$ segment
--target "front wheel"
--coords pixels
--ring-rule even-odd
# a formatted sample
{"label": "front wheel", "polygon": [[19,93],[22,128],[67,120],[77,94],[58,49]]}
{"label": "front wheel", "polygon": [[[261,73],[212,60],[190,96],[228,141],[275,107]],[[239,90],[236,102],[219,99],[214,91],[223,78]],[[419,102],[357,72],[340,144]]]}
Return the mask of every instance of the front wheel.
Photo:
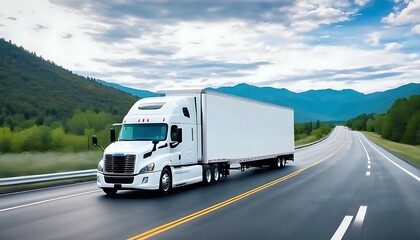
{"label": "front wheel", "polygon": [[163,169],[160,180],[160,187],[159,189],[162,194],[165,194],[169,193],[172,187],[172,185],[171,172],[166,168],[164,169]]}

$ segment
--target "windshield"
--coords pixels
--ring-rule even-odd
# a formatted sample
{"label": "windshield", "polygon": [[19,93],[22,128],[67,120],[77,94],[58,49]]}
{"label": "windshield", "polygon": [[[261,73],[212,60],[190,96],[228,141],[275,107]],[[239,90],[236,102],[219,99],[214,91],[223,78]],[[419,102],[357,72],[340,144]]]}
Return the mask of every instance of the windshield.
{"label": "windshield", "polygon": [[124,124],[121,129],[119,139],[121,141],[150,141],[157,140],[162,141],[166,140],[167,136],[167,128],[168,128],[167,124]]}

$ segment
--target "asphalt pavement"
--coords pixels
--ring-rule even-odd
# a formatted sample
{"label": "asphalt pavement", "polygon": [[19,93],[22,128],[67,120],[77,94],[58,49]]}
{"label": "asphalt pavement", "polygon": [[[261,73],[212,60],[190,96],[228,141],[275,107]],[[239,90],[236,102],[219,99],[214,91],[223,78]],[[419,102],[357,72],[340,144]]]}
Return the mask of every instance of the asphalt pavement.
{"label": "asphalt pavement", "polygon": [[157,239],[420,239],[420,171],[371,142],[361,133],[350,131],[342,127],[337,127],[327,139],[317,144],[295,151],[295,162],[289,162],[286,167],[278,170],[253,168],[243,171],[231,171],[231,175],[217,184],[208,186],[195,185],[181,188],[166,196],[160,196],[154,192],[136,191],[119,191],[116,198],[109,198],[92,182],[12,194],[0,195],[0,239],[140,239],[144,238]]}

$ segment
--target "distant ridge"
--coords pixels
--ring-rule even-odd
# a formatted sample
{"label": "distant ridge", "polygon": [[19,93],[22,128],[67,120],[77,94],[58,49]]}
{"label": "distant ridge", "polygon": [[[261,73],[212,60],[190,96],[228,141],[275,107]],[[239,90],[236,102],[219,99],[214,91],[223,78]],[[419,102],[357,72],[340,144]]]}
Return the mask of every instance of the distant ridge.
{"label": "distant ridge", "polygon": [[385,113],[397,98],[408,97],[415,94],[420,94],[420,83],[411,83],[406,85],[393,89],[387,91],[368,94],[364,94],[353,90],[334,90],[330,89],[322,90],[312,90],[300,93],[296,93],[283,89],[279,89],[267,87],[258,87],[246,84],[240,84],[230,87],[224,87],[213,89],[215,91],[221,92],[271,103],[294,108],[295,112],[295,121],[299,122],[320,120],[321,121],[344,121],[363,113]]}
{"label": "distant ridge", "polygon": [[[408,97],[414,94],[420,94],[420,83],[411,83],[397,88],[382,92],[377,92],[369,94],[364,94],[351,89],[337,90],[328,89],[320,90],[311,90],[304,92],[296,93],[283,88],[259,87],[243,83],[234,86],[215,88],[207,88],[210,90],[261,101],[294,108],[295,112],[295,121],[300,122],[314,121],[318,120],[323,121],[345,121],[358,115],[364,113],[385,113],[397,98]],[[104,85],[111,85],[116,88],[134,95],[142,97],[157,96],[157,94],[151,92],[128,88],[117,84],[112,84],[101,81]]]}
{"label": "distant ridge", "polygon": [[143,98],[150,97],[154,97],[158,96],[158,94],[150,91],[137,89],[126,87],[123,86],[118,84],[107,82],[102,80],[96,79],[96,81],[106,86],[108,86],[125,92],[138,97]]}

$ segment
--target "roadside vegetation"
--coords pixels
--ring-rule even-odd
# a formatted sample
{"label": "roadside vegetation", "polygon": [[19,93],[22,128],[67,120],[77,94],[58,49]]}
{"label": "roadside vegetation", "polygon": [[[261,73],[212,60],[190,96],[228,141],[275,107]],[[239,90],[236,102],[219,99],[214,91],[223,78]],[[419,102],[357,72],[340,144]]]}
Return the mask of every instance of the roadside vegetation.
{"label": "roadside vegetation", "polygon": [[318,119],[315,123],[311,121],[307,123],[295,123],[294,129],[295,141],[295,146],[299,146],[313,142],[318,140],[330,133],[330,131],[334,128],[334,124],[321,123]]}
{"label": "roadside vegetation", "polygon": [[94,149],[90,142],[92,135],[97,135],[100,143],[105,146],[109,144],[109,130],[112,123],[121,122],[122,116],[103,112],[97,113],[89,110],[85,111],[77,109],[69,119],[60,121],[55,121],[48,126],[42,125],[33,125],[27,128],[17,127],[12,131],[9,127],[0,127],[0,153],[40,152],[52,151],[67,152],[77,152],[90,150]]}
{"label": "roadside vegetation", "polygon": [[354,130],[361,131],[365,131],[365,134],[373,141],[393,153],[417,166],[420,166],[420,95],[412,95],[412,97],[397,99],[386,114],[363,114],[347,121],[346,125]]}
{"label": "roadside vegetation", "polygon": [[397,99],[386,114],[363,114],[347,121],[346,125],[354,130],[361,131],[375,132],[383,138],[391,141],[413,145],[420,145],[420,95],[412,95],[412,97]]}
{"label": "roadside vegetation", "polygon": [[384,139],[378,134],[371,132],[366,132],[365,130],[364,134],[371,140],[382,147],[390,151],[406,160],[410,161],[414,165],[418,167],[420,167],[420,145],[412,145],[399,143]]}

